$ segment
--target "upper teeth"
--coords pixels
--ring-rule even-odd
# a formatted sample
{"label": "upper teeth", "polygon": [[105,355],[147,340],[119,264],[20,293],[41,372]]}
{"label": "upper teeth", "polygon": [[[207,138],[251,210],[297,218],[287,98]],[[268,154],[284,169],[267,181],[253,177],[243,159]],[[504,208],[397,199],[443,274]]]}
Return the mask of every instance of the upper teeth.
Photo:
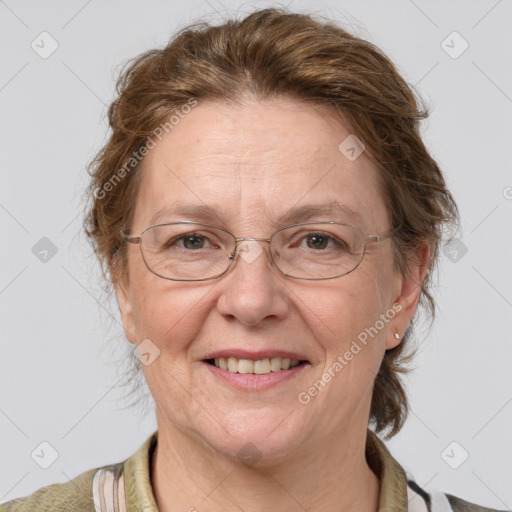
{"label": "upper teeth", "polygon": [[299,364],[299,360],[278,357],[266,358],[254,361],[249,359],[240,359],[232,357],[226,358],[223,357],[215,359],[214,358],[215,366],[233,373],[254,374],[266,374],[295,367]]}

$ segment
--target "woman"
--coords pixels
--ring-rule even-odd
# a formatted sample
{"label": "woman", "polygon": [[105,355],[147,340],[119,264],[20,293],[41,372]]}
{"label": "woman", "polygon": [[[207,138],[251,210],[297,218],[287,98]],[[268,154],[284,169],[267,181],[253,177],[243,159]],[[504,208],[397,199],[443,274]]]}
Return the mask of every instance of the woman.
{"label": "woman", "polygon": [[401,429],[407,414],[407,398],[399,377],[418,305],[422,301],[433,314],[434,305],[429,290],[444,227],[457,223],[457,209],[436,163],[429,155],[419,135],[418,122],[426,116],[390,61],[377,48],[337,27],[282,10],[267,9],[217,27],[201,25],[183,30],[162,50],[149,51],[133,61],[118,81],[118,95],[108,111],[113,135],[91,165],[91,202],[85,229],[115,290],[127,340],[136,347],[142,370],[156,405],[158,429],[128,461],[86,472],[67,484],[50,486],[0,507],[2,511],[47,510],[145,511],[290,510],[330,511],[445,510],[491,510],[450,495],[427,493],[411,480],[374,432],[392,437]]}

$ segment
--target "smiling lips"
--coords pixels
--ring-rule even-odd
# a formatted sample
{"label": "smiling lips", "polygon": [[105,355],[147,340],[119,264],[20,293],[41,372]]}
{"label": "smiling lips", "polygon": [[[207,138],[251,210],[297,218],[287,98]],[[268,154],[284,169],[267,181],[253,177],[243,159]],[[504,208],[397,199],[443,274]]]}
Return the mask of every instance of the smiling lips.
{"label": "smiling lips", "polygon": [[302,372],[310,363],[303,354],[278,350],[262,350],[255,352],[237,349],[212,352],[202,361],[208,370],[217,378],[240,391],[246,392],[263,391],[292,380]]}
{"label": "smiling lips", "polygon": [[211,360],[216,367],[232,373],[251,374],[262,375],[283,370],[287,370],[295,367],[299,365],[299,360],[295,359],[277,357],[265,358],[256,360],[232,357],[221,357]]}
{"label": "smiling lips", "polygon": [[253,352],[242,350],[234,349],[214,352],[208,355],[204,361],[217,368],[231,374],[243,374],[264,375],[281,373],[284,371],[288,371],[309,362],[303,355],[299,353],[276,350],[272,350]]}

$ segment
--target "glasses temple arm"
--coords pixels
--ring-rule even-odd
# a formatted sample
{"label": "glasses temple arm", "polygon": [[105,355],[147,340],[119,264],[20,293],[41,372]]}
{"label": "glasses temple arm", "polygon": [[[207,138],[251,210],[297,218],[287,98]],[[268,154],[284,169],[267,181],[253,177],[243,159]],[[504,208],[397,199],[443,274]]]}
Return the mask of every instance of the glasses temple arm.
{"label": "glasses temple arm", "polygon": [[140,236],[136,237],[131,237],[130,235],[123,233],[122,234],[122,241],[123,243],[126,242],[134,244],[140,244],[141,240],[141,238]]}

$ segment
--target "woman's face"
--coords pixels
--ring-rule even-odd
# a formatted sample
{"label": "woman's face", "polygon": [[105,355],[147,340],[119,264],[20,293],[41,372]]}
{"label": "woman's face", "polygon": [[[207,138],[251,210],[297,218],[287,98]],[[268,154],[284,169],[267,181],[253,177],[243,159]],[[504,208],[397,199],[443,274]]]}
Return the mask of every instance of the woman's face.
{"label": "woman's face", "polygon": [[[116,287],[127,340],[145,347],[144,374],[157,406],[159,431],[178,431],[226,456],[241,456],[251,442],[263,461],[321,447],[335,436],[364,436],[368,422],[373,383],[385,351],[399,343],[394,333],[403,333],[415,309],[419,288],[394,270],[391,240],[378,243],[369,243],[363,261],[356,270],[340,278],[321,281],[296,280],[280,273],[270,262],[267,242],[249,242],[245,253],[225,275],[207,282],[182,282],[162,279],[147,270],[137,245],[128,244],[129,284]],[[201,102],[147,154],[131,232],[135,236],[152,224],[185,220],[222,225],[238,237],[268,238],[280,225],[278,218],[293,211],[300,213],[304,207],[331,205],[331,210],[307,218],[297,216],[288,222],[336,221],[357,226],[367,235],[387,232],[391,228],[378,176],[364,152],[357,158],[342,143],[351,133],[324,108],[308,106],[289,99],[248,101],[240,108],[217,102]],[[213,366],[206,360],[221,356],[260,361],[279,357],[305,361],[296,367],[260,375],[235,373]],[[187,215],[176,212],[186,205]],[[266,361],[256,365],[266,370]]]}

